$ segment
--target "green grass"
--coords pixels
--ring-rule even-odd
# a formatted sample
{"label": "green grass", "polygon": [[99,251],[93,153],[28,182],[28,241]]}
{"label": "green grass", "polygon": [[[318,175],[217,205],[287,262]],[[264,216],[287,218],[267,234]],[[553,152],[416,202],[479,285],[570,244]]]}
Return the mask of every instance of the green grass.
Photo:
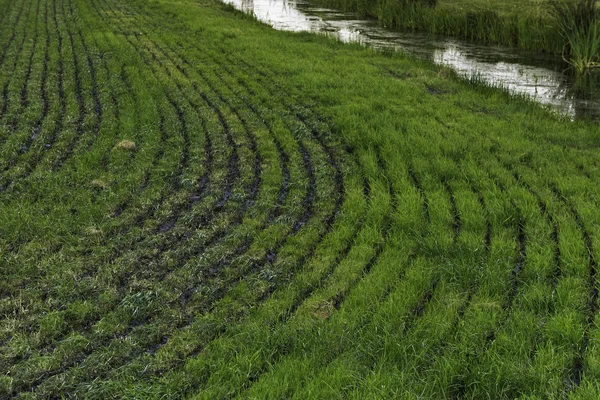
{"label": "green grass", "polygon": [[318,4],[354,12],[366,17],[378,19],[384,27],[407,31],[417,31],[440,35],[452,36],[492,44],[497,44],[535,51],[561,54],[567,42],[561,34],[561,23],[552,12],[554,3],[573,3],[586,0],[527,0],[523,1],[505,0],[486,1],[482,0],[441,0],[433,1],[433,6],[418,0],[317,0]]}
{"label": "green grass", "polygon": [[557,2],[552,4],[553,14],[558,22],[559,30],[566,42],[564,50],[566,59],[574,68],[577,73],[580,74],[587,72],[594,68],[600,67],[600,8],[598,8],[599,3],[595,0],[579,0],[578,2],[568,3],[563,3]]}
{"label": "green grass", "polygon": [[447,70],[397,54],[383,54],[316,35],[277,32],[230,8],[209,0],[0,0],[0,274],[0,398],[396,398],[598,398],[600,331],[597,325],[597,250],[600,245],[598,145],[600,129],[592,122],[565,120],[532,103],[460,79]]}

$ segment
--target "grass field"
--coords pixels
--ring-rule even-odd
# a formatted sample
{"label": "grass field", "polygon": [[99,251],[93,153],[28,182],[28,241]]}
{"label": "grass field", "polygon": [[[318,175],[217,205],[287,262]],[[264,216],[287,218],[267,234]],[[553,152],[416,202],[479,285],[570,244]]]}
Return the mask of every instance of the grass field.
{"label": "grass field", "polygon": [[496,90],[464,83],[447,70],[394,54],[382,54],[315,35],[277,32],[212,0],[0,0],[0,398],[294,398],[554,398],[597,399],[600,395],[600,344],[597,252],[600,248],[599,125],[566,121],[537,106]]}

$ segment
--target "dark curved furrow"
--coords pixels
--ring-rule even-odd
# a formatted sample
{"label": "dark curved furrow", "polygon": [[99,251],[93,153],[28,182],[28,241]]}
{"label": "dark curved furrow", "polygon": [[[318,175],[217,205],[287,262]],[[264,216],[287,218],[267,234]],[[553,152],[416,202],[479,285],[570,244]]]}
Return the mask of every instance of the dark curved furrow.
{"label": "dark curved furrow", "polygon": [[27,108],[29,100],[28,91],[31,76],[33,65],[33,60],[36,53],[36,46],[37,48],[39,34],[38,29],[39,18],[40,2],[38,2],[36,6],[34,33],[31,53],[30,53],[26,69],[24,81],[20,91],[20,98],[21,112]]}
{"label": "dark curved furrow", "polygon": [[[431,280],[428,286],[417,300],[413,307],[409,310],[404,319],[401,331],[398,335],[405,337],[412,331],[419,321],[424,315],[428,308],[440,283],[440,278],[434,275]],[[445,178],[441,178],[442,185],[449,199],[453,222],[452,246],[456,248],[461,233],[462,225],[461,218],[454,192],[450,184]],[[410,162],[407,172],[410,178],[412,184],[422,198],[424,214],[429,224],[430,220],[428,216],[428,209],[426,202],[427,197],[419,182],[416,178],[416,172]],[[460,305],[454,318],[450,332],[454,331],[463,317],[470,304],[474,292],[472,288],[469,288],[465,299]],[[383,304],[398,287],[406,272],[406,267],[403,273],[399,275],[398,280],[386,290],[380,301]],[[370,358],[364,368],[365,371],[370,371],[375,368],[376,358]],[[408,265],[412,264],[419,251],[418,247],[408,258]],[[439,354],[443,350],[444,344],[442,341],[438,346],[433,348],[432,353]],[[369,269],[364,270],[363,276],[369,273],[374,263],[371,259],[368,265]],[[378,157],[380,168],[385,171],[385,161],[380,157]],[[372,322],[369,318],[362,322],[361,328]],[[353,282],[351,289],[358,285],[359,282]],[[397,204],[394,204],[394,212],[398,212]],[[342,355],[339,354],[330,360],[331,362]],[[344,396],[348,393],[344,390],[343,394]],[[389,177],[385,179],[390,183]],[[338,310],[340,306],[336,304]]]}
{"label": "dark curved furrow", "polygon": [[423,199],[423,211],[426,221],[430,222],[429,208],[429,204],[425,193],[422,187],[413,165],[409,165],[408,172],[410,177],[413,184],[417,189],[420,195]]}
{"label": "dark curved furrow", "polygon": [[588,297],[586,324],[584,331],[583,337],[579,346],[578,352],[574,360],[566,391],[568,393],[574,390],[581,384],[584,372],[584,359],[586,355],[590,338],[590,330],[593,329],[596,315],[598,308],[598,299],[599,291],[597,285],[597,274],[598,266],[595,255],[592,238],[580,214],[570,200],[562,194],[560,190],[555,184],[551,184],[550,188],[555,196],[565,205],[574,219],[582,235],[588,257],[588,288],[589,292]]}
{"label": "dark curved furrow", "polygon": [[[297,230],[297,226],[298,228],[300,224],[298,224],[295,226]],[[302,220],[301,220],[298,222],[302,223]]]}
{"label": "dark curved furrow", "polygon": [[[305,218],[306,218],[306,214],[304,214],[302,218],[301,217],[300,222],[302,222],[304,217]],[[298,229],[297,226],[298,228],[299,224],[297,224],[295,225],[296,229]],[[304,158],[306,163],[306,156]],[[310,198],[310,195],[309,196]]]}
{"label": "dark curved furrow", "polygon": [[[29,19],[31,16],[31,12],[33,7],[33,3],[29,2],[28,8],[25,20],[23,24],[22,37],[18,44],[12,65],[6,74],[7,76],[6,85],[11,86],[13,79],[17,74],[17,69],[23,51],[25,47],[26,40],[28,36]],[[9,126],[9,133],[13,133],[17,128],[17,126],[20,121],[17,120],[18,117],[18,112],[16,112],[17,115],[13,115],[9,122],[5,123]],[[10,106],[9,97],[7,97],[2,108],[7,111]],[[0,137],[0,143],[4,144],[10,137]],[[37,13],[34,17],[37,24]],[[39,13],[39,2],[37,6]],[[5,110],[4,114],[8,113]],[[17,29],[13,30],[17,32]]]}
{"label": "dark curved furrow", "polygon": [[58,60],[57,81],[57,85],[58,101],[60,105],[57,118],[55,123],[55,127],[52,133],[49,137],[44,145],[45,150],[50,150],[52,147],[56,139],[62,130],[67,107],[66,103],[64,83],[64,71],[63,48],[63,37],[60,32],[59,24],[57,18],[56,2],[59,0],[53,0],[52,4],[53,14],[53,19],[56,37],[57,37]]}
{"label": "dark curved furrow", "polygon": [[[595,212],[597,197],[596,131],[585,122],[559,121],[529,106],[486,90],[476,90],[445,70],[393,54],[382,55],[312,35],[273,32],[226,5],[203,0],[0,0],[0,368],[0,398],[432,398],[595,397],[599,370],[595,365],[598,303]],[[495,112],[469,112],[480,105]]]}
{"label": "dark curved furrow", "polygon": [[62,14],[65,19],[65,23],[69,44],[73,53],[72,62],[73,68],[74,90],[79,113],[76,121],[75,128],[76,132],[75,137],[66,144],[66,149],[62,151],[55,161],[53,163],[53,170],[57,171],[62,168],[63,164],[70,158],[77,144],[83,135],[84,133],[84,122],[88,113],[85,105],[81,77],[81,69],[75,44],[73,29],[73,21],[69,22],[65,12],[64,2],[61,2],[61,8]]}
{"label": "dark curved furrow", "polygon": [[[49,51],[50,49],[50,31],[48,18],[48,3],[45,3],[44,20],[45,43],[44,50],[44,57],[42,66],[40,92],[40,97],[42,105],[40,115],[36,120],[33,126],[32,132],[30,136],[26,137],[25,142],[20,146],[18,157],[28,152],[33,141],[36,140],[49,113],[50,107],[47,90],[48,66],[50,59]],[[28,87],[26,81],[21,90],[21,104],[26,109],[28,101]],[[33,62],[34,50],[32,50],[27,71],[27,75],[30,76]],[[1,172],[5,172],[14,165],[14,161],[9,161],[9,163],[3,168]],[[35,158],[31,166],[27,167],[30,169],[34,167],[39,158]],[[22,179],[27,173],[20,175],[17,179]]]}
{"label": "dark curved furrow", "polygon": [[[2,49],[2,53],[0,55],[0,67],[5,63],[6,57],[8,51],[16,37],[17,31],[16,27],[17,27],[21,19],[21,17],[26,1],[22,0],[18,11],[10,30],[11,34],[8,40]],[[11,14],[7,12],[6,16],[7,17]]]}
{"label": "dark curved furrow", "polygon": [[450,201],[454,222],[453,223],[453,241],[455,245],[457,241],[460,234],[461,230],[462,223],[460,214],[456,203],[456,199],[453,191],[450,185],[447,180],[443,179],[442,182],[444,188],[448,194]]}
{"label": "dark curved furrow", "polygon": [[[443,359],[445,354],[452,343],[453,338],[455,338],[459,328],[459,324],[464,321],[465,315],[471,306],[474,297],[480,288],[481,283],[478,275],[475,280],[470,284],[454,318],[448,334],[446,338],[441,339],[431,352],[431,355],[427,362],[429,366],[437,360]],[[484,251],[480,262],[482,268],[490,261],[493,233],[492,223],[490,219],[490,212],[487,206],[484,194],[478,189],[471,185],[471,189],[477,196],[482,211],[485,216],[485,234],[483,239]],[[454,243],[455,245],[461,230],[455,231]],[[454,215],[459,218],[455,202],[453,201]],[[423,366],[421,371],[426,371],[427,366]],[[448,185],[449,193],[453,193]],[[410,172],[411,176],[415,172]]]}
{"label": "dark curved furrow", "polygon": [[[297,230],[302,225],[304,221],[302,220],[306,219],[306,215],[295,225],[293,230]],[[180,67],[176,64],[177,68],[187,76],[184,69]],[[173,61],[172,58],[171,61]],[[163,51],[164,53],[164,50]],[[184,61],[185,63],[185,60]]]}
{"label": "dark curved furrow", "polygon": [[[479,349],[476,354],[470,353],[466,355],[465,371],[455,384],[455,394],[454,398],[463,398],[467,395],[466,391],[467,389],[466,382],[463,380],[465,376],[471,376],[475,370],[478,360],[486,354],[495,341],[498,332],[501,332],[509,320],[511,316],[510,312],[514,306],[514,302],[519,290],[519,284],[523,269],[524,269],[527,255],[527,239],[525,231],[523,215],[520,209],[513,198],[509,197],[509,201],[512,208],[517,211],[517,218],[515,231],[515,238],[517,249],[515,258],[509,278],[509,283],[502,307],[502,315],[499,322],[495,325],[493,330],[488,331],[485,335],[485,339],[483,344],[483,348]],[[482,168],[499,189],[506,194],[506,188],[504,183],[487,169]]]}
{"label": "dark curved furrow", "polygon": [[[206,179],[204,176],[201,181],[201,182],[205,182],[206,180]],[[196,199],[193,199],[192,202],[193,202],[197,201],[197,197]],[[254,191],[255,193],[256,189],[254,189]],[[194,197],[193,195],[192,197]],[[255,180],[256,182],[256,179]]]}

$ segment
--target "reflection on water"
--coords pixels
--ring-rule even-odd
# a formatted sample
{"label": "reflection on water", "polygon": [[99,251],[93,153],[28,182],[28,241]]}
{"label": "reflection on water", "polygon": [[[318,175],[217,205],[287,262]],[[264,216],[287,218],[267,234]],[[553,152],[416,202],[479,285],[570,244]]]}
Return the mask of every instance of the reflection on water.
{"label": "reflection on water", "polygon": [[425,34],[394,32],[381,27],[374,21],[357,19],[356,15],[312,6],[302,0],[222,0],[238,9],[254,15],[260,20],[279,30],[296,31],[305,31],[330,35],[344,42],[354,42],[381,49],[403,51],[424,59],[452,67],[460,74],[467,76],[476,76],[479,80],[492,85],[501,86],[513,93],[527,96],[560,112],[575,118],[586,117],[600,119],[600,85],[590,83],[584,84],[576,83],[572,76],[566,71],[564,62],[558,57],[519,51],[509,48],[481,45],[444,37],[435,37]]}

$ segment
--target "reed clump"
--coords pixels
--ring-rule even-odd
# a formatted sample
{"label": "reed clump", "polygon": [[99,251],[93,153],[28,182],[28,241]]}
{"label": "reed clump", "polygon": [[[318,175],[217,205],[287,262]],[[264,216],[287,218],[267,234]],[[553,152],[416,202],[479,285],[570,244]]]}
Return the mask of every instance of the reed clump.
{"label": "reed clump", "polygon": [[564,46],[563,55],[566,61],[573,66],[576,72],[580,74],[591,70],[591,69],[600,67],[600,12],[598,0],[576,0],[574,1],[553,1],[551,4],[551,9],[559,30],[564,40]]}

